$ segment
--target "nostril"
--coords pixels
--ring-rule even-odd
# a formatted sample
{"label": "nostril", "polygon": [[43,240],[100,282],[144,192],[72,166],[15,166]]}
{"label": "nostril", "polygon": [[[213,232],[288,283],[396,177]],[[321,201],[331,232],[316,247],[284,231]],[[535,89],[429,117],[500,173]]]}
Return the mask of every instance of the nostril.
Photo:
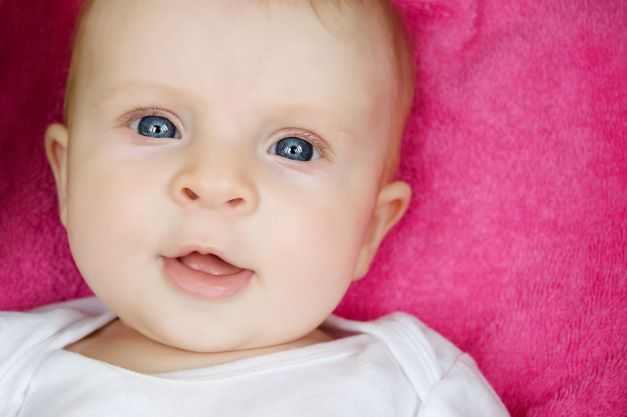
{"label": "nostril", "polygon": [[193,191],[188,188],[186,188],[183,190],[184,194],[192,200],[194,200],[198,199],[198,195],[193,192]]}
{"label": "nostril", "polygon": [[227,202],[230,206],[236,206],[243,202],[243,198],[234,198],[236,199],[232,199]]}
{"label": "nostril", "polygon": [[[195,200],[199,199],[199,196],[189,188],[184,188],[181,193],[191,200]],[[235,198],[227,201],[226,202],[230,207],[234,207],[238,206],[245,201],[244,200],[243,198]]]}

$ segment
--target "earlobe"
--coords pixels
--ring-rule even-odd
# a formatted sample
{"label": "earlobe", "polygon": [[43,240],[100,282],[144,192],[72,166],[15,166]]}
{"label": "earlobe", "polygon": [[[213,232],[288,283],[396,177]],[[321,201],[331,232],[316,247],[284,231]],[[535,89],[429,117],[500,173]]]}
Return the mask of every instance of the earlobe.
{"label": "earlobe", "polygon": [[56,123],[48,126],[45,133],[45,147],[46,155],[54,176],[57,192],[60,214],[60,218],[63,225],[66,226],[67,209],[66,208],[67,171],[68,139],[69,137],[67,128],[63,124]]}
{"label": "earlobe", "polygon": [[396,181],[386,185],[380,190],[376,205],[373,212],[367,237],[362,246],[355,273],[354,280],[360,279],[366,274],[373,259],[380,245],[384,238],[390,230],[402,217],[405,213],[411,199],[411,188],[406,182]]}

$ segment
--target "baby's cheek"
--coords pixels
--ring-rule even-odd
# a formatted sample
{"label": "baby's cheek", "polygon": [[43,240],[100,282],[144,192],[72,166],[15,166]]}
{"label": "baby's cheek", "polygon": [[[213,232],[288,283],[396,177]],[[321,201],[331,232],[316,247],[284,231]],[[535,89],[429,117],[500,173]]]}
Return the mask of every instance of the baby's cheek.
{"label": "baby's cheek", "polygon": [[[281,326],[268,326],[282,333],[275,338],[294,339],[312,331],[333,311],[342,299],[348,288],[352,271],[351,259],[352,255],[346,251],[347,246],[339,245],[326,241],[327,245],[310,246],[310,250],[302,253],[303,257],[292,263],[278,272],[282,279],[270,284],[276,286],[272,296],[275,300],[268,304],[271,323],[281,323]],[[290,317],[290,321],[286,323],[285,317]]]}
{"label": "baby's cheek", "polygon": [[103,280],[109,281],[117,277],[121,279],[133,273],[125,270],[132,267],[145,252],[146,244],[145,240],[150,237],[150,227],[146,228],[146,223],[150,221],[150,215],[144,207],[140,207],[136,204],[144,198],[131,190],[132,185],[114,173],[103,173],[96,170],[82,172],[71,184],[68,208],[68,235],[73,256],[79,269],[92,288]]}
{"label": "baby's cheek", "polygon": [[277,252],[285,255],[281,257],[283,261],[279,266],[290,271],[290,279],[294,286],[309,289],[311,295],[316,294],[335,297],[337,292],[343,290],[350,279],[358,256],[360,243],[363,232],[363,216],[346,207],[320,207],[308,216],[303,217],[284,227],[291,232],[275,242],[280,246]]}

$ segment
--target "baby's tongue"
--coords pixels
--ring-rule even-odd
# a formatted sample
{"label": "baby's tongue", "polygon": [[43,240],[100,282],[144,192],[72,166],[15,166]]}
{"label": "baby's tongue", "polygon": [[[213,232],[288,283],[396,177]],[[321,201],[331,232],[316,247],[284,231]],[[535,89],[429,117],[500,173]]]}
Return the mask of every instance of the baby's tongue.
{"label": "baby's tongue", "polygon": [[230,275],[242,271],[242,269],[230,264],[213,254],[203,255],[197,252],[178,258],[180,261],[191,269],[207,273],[213,275]]}

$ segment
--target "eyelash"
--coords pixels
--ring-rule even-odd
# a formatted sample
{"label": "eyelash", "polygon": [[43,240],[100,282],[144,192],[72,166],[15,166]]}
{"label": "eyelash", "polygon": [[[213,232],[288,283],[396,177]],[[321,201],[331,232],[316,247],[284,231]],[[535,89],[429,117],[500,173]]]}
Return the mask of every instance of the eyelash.
{"label": "eyelash", "polygon": [[[158,116],[168,119],[180,133],[181,129],[171,120],[173,115],[153,105],[148,108],[137,105],[134,110],[124,118],[124,124],[128,126],[137,119],[150,116]],[[308,141],[319,151],[321,158],[328,158],[330,151],[327,144],[316,135],[311,132],[293,129],[289,129],[287,134],[286,134],[276,141],[275,144],[281,140],[290,137],[296,137]]]}
{"label": "eyelash", "polygon": [[124,124],[128,127],[135,121],[144,117],[153,116],[157,116],[162,117],[167,119],[174,125],[176,129],[180,132],[181,130],[178,125],[171,120],[173,118],[171,114],[167,112],[162,110],[155,106],[151,106],[150,108],[145,108],[141,106],[136,106],[134,110],[124,117]]}

